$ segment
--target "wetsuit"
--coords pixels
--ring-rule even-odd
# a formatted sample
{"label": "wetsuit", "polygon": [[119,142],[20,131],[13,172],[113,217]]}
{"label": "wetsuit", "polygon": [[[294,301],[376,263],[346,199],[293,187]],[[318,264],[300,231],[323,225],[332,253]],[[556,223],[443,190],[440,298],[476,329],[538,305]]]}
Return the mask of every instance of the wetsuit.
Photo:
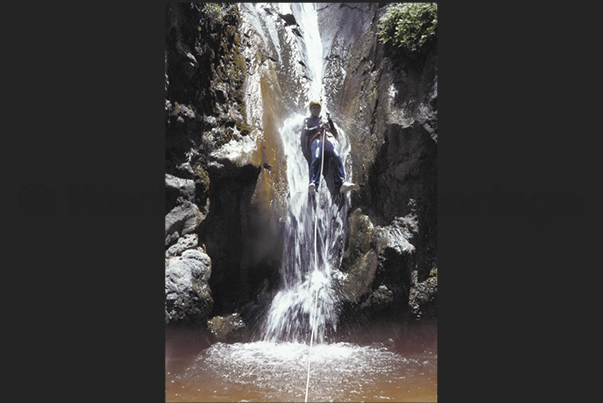
{"label": "wetsuit", "polygon": [[322,153],[322,126],[326,132],[326,146],[324,152],[324,173],[329,172],[330,168],[333,172],[334,184],[339,187],[343,183],[345,176],[345,172],[342,161],[332,143],[332,138],[338,139],[338,133],[331,119],[324,123],[321,116],[316,116],[312,115],[304,120],[304,125],[302,130],[301,139],[302,152],[309,165],[309,169],[310,183],[314,183],[318,187],[320,180],[320,173]]}

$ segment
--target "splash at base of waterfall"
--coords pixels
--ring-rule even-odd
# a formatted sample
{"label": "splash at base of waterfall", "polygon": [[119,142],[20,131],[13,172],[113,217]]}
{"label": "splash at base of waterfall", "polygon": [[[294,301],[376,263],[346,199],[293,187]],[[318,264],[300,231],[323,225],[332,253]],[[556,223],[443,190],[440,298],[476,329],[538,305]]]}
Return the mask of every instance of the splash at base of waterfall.
{"label": "splash at base of waterfall", "polygon": [[[172,361],[169,354],[166,359],[166,401],[242,401],[286,401],[290,402],[304,401],[308,344],[293,342],[274,343],[266,341],[227,344],[219,343],[191,355],[188,360]],[[423,402],[437,401],[437,352],[435,340],[435,329],[425,327],[417,345],[409,346],[403,351],[386,342],[376,342],[362,346],[344,342],[316,345],[312,349],[312,374],[309,387],[308,401]],[[180,342],[172,348],[184,348]],[[427,339],[432,340],[425,345]]]}

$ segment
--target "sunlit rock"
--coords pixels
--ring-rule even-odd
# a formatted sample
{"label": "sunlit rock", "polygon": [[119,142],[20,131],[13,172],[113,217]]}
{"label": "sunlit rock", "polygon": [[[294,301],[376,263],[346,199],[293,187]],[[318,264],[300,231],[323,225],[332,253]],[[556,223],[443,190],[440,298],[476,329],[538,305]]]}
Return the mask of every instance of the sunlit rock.
{"label": "sunlit rock", "polygon": [[165,298],[166,302],[166,311],[169,322],[202,323],[213,308],[213,301],[208,282],[211,275],[211,258],[199,247],[184,250],[180,256],[166,258]]}
{"label": "sunlit rock", "polygon": [[198,246],[198,234],[189,234],[182,237],[178,238],[177,242],[173,245],[168,248],[166,252],[166,258],[178,256],[182,254],[185,250],[195,248]]}
{"label": "sunlit rock", "polygon": [[210,166],[220,168],[227,164],[240,168],[246,165],[251,165],[255,167],[260,167],[261,159],[256,139],[251,136],[246,136],[239,139],[233,139],[219,149],[210,154],[210,158],[212,158],[212,162],[210,162]]}
{"label": "sunlit rock", "polygon": [[168,212],[173,209],[176,205],[184,203],[185,201],[194,202],[195,198],[195,182],[191,179],[182,178],[166,173],[165,175],[166,197],[166,209]]}

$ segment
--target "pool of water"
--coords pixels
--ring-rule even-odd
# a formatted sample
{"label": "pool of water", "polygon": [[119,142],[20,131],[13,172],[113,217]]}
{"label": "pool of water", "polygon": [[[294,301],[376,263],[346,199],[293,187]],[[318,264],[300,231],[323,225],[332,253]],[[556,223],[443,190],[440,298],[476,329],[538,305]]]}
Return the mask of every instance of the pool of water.
{"label": "pool of water", "polygon": [[437,346],[434,327],[407,335],[409,339],[395,342],[391,339],[360,344],[345,342],[328,343],[315,345],[310,349],[306,343],[274,343],[265,341],[244,343],[209,343],[192,329],[166,332],[166,402],[214,402],[219,401],[236,402],[284,402],[305,401],[308,364],[310,358],[310,377],[308,401],[367,402],[437,402]]}

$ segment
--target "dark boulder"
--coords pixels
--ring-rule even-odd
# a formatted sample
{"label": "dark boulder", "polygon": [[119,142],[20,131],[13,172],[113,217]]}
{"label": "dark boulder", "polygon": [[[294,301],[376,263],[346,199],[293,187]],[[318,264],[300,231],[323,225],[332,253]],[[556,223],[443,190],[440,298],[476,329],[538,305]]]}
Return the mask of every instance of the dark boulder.
{"label": "dark boulder", "polygon": [[196,230],[204,218],[197,205],[189,201],[186,201],[182,204],[175,207],[165,216],[165,246],[167,247],[176,242],[180,236],[192,233]]}
{"label": "dark boulder", "polygon": [[417,218],[414,212],[404,217],[397,217],[387,226],[374,226],[368,216],[363,214],[360,209],[356,209],[349,217],[350,231],[347,248],[343,259],[342,272],[336,276],[344,305],[344,321],[352,317],[356,320],[359,315],[371,321],[381,315],[396,319],[404,319],[409,311],[408,303],[411,286],[411,274],[416,262],[415,255],[416,249],[411,242],[415,239],[418,229]]}
{"label": "dark boulder", "polygon": [[237,312],[226,316],[217,316],[207,321],[207,326],[211,333],[217,341],[226,342],[234,342],[242,340],[246,329],[247,328],[241,317]]}
{"label": "dark boulder", "polygon": [[190,237],[178,244],[183,249],[171,248],[170,254],[166,253],[165,301],[166,321],[185,323],[203,323],[213,308],[213,301],[208,282],[211,275],[211,260],[201,247],[185,248],[185,243],[195,244],[195,240]]}

